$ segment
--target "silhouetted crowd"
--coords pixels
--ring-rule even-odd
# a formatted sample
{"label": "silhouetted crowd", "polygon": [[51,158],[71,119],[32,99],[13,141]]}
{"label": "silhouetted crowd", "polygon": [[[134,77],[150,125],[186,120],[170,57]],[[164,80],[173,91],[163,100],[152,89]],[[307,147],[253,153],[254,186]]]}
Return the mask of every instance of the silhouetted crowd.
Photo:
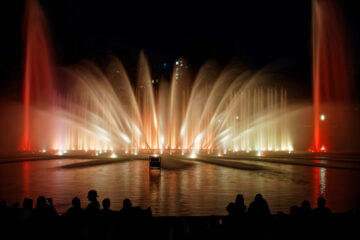
{"label": "silhouetted crowd", "polygon": [[81,200],[77,197],[73,198],[72,205],[65,214],[59,216],[50,198],[38,197],[35,208],[33,208],[33,200],[28,198],[24,199],[22,207],[17,203],[9,208],[4,200],[0,202],[0,239],[23,239],[27,238],[44,239],[171,239],[322,239],[335,237],[339,239],[356,239],[360,235],[357,228],[360,222],[359,213],[352,212],[332,214],[331,210],[325,206],[326,201],[323,197],[318,198],[318,204],[317,208],[312,209],[309,201],[304,200],[300,206],[290,206],[290,215],[279,212],[272,215],[269,206],[261,194],[257,194],[247,209],[242,195],[238,194],[234,202],[229,203],[226,209],[229,215],[225,216],[193,217],[152,217],[151,208],[143,209],[139,207],[133,207],[129,199],[123,200],[123,208],[119,211],[110,210],[111,200],[107,198],[102,201],[102,209],[97,199],[98,195],[95,190],[89,190],[88,195],[89,203],[85,209],[81,207]]}

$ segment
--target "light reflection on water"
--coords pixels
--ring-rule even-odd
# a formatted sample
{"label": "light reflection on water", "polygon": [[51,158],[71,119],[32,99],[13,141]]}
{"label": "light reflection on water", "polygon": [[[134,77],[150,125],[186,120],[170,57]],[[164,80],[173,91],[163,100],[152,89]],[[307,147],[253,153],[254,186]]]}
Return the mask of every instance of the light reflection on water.
{"label": "light reflection on water", "polygon": [[236,194],[240,193],[244,194],[246,206],[250,204],[256,193],[261,193],[268,202],[273,213],[280,211],[289,212],[289,207],[293,205],[300,205],[302,200],[307,199],[315,206],[317,197],[321,195],[326,196],[328,205],[335,211],[346,211],[350,209],[359,209],[360,190],[352,187],[354,183],[360,183],[359,171],[263,163],[273,167],[274,171],[249,171],[196,162],[190,167],[183,169],[179,169],[156,171],[149,171],[147,161],[137,160],[121,162],[113,164],[74,168],[61,168],[60,166],[86,161],[77,159],[54,160],[0,164],[0,200],[4,199],[10,204],[20,201],[25,197],[36,198],[41,195],[53,198],[58,212],[63,213],[69,208],[73,197],[77,196],[81,199],[83,208],[88,204],[86,197],[88,190],[93,189],[97,190],[100,202],[105,198],[110,198],[112,210],[119,210],[122,206],[123,199],[128,198],[136,205],[143,207],[151,207],[154,215],[222,215],[227,214],[225,208],[230,201],[234,201]]}

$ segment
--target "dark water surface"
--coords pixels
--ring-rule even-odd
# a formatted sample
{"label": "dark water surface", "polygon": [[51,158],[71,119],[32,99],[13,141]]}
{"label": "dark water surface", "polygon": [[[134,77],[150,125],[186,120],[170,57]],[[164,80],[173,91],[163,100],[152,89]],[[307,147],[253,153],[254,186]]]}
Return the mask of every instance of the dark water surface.
{"label": "dark water surface", "polygon": [[[267,169],[253,170],[231,167],[231,162],[224,166],[207,162],[192,161],[185,164],[181,161],[175,160],[168,160],[168,167],[160,171],[149,171],[148,162],[144,160],[137,160],[121,161],[110,164],[101,164],[91,165],[95,160],[73,159],[30,161],[0,164],[0,200],[6,200],[10,205],[17,201],[22,202],[23,197],[30,197],[34,199],[41,195],[52,199],[58,212],[63,213],[70,207],[72,198],[77,195],[81,200],[83,208],[89,203],[86,198],[88,190],[93,189],[97,190],[100,202],[105,198],[111,198],[111,209],[118,210],[122,207],[123,198],[129,198],[134,204],[145,208],[151,206],[153,214],[157,216],[180,215],[222,215],[227,214],[225,208],[230,201],[234,201],[236,194],[241,193],[245,196],[245,205],[249,205],[256,193],[261,193],[268,202],[273,214],[279,211],[289,212],[290,205],[300,205],[303,199],[307,199],[315,207],[317,197],[321,195],[327,199],[327,205],[335,212],[342,212],[352,209],[360,209],[360,172],[355,165],[360,165],[357,161],[350,163],[339,163],[356,167],[347,169],[332,167],[316,167],[301,165],[293,165],[270,162],[255,162],[256,166],[264,167]],[[307,160],[312,163],[320,160]],[[252,161],[243,161],[247,164]]]}

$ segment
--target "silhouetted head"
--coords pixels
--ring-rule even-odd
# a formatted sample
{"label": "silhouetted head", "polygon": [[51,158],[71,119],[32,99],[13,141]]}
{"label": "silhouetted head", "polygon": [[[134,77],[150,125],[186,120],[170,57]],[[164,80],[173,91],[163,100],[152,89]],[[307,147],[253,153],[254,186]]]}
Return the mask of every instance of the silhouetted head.
{"label": "silhouetted head", "polygon": [[46,206],[46,201],[44,196],[39,196],[37,199],[36,208],[41,208],[45,206]]}
{"label": "silhouetted head", "polygon": [[79,198],[78,197],[74,197],[72,200],[72,203],[73,207],[80,208],[81,206],[81,202]]}
{"label": "silhouetted head", "polygon": [[103,200],[102,203],[103,208],[107,210],[110,208],[110,200],[111,199],[107,198]]}
{"label": "silhouetted head", "polygon": [[255,200],[256,202],[260,202],[259,201],[263,200],[263,199],[262,195],[258,193],[257,195],[256,193]]}
{"label": "silhouetted head", "polygon": [[132,204],[130,200],[128,199],[124,199],[123,202],[123,207],[124,209],[128,209],[132,208]]}
{"label": "silhouetted head", "polygon": [[291,206],[290,209],[290,214],[293,216],[298,216],[300,212],[300,208],[297,206]]}
{"label": "silhouetted head", "polygon": [[306,210],[311,210],[311,206],[309,201],[305,200],[304,200],[301,205],[301,209]]}
{"label": "silhouetted head", "polygon": [[33,207],[33,200],[29,198],[24,198],[22,208],[25,209],[32,209]]}
{"label": "silhouetted head", "polygon": [[226,208],[226,209],[229,214],[229,215],[233,215],[234,213],[235,208],[235,204],[232,202],[230,203],[229,203],[227,207]]}
{"label": "silhouetted head", "polygon": [[242,194],[238,194],[236,198],[235,203],[237,205],[243,205],[244,203],[244,199]]}
{"label": "silhouetted head", "polygon": [[93,201],[96,200],[96,199],[98,196],[96,191],[94,190],[90,190],[88,193],[88,197],[89,201]]}
{"label": "silhouetted head", "polygon": [[326,201],[323,197],[319,197],[317,203],[318,201],[318,207],[325,207],[325,203]]}

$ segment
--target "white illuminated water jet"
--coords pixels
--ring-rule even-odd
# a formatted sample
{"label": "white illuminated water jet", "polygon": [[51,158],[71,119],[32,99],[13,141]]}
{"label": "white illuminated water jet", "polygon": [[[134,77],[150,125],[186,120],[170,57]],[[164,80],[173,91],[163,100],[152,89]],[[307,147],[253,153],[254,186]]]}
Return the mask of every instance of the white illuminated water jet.
{"label": "white illuminated water jet", "polygon": [[74,87],[63,96],[59,98],[56,113],[59,125],[52,138],[54,142],[50,148],[57,149],[72,149],[79,150],[87,149],[95,151],[117,150],[136,152],[153,149],[160,153],[166,150],[205,151],[210,152],[215,150],[225,153],[229,150],[234,151],[254,149],[258,151],[270,151],[277,148],[287,152],[293,150],[288,128],[287,117],[286,90],[266,87],[261,87],[261,81],[266,77],[262,72],[254,73],[247,71],[242,71],[234,66],[229,66],[221,70],[215,63],[209,62],[203,65],[194,80],[190,78],[186,68],[174,67],[176,73],[169,84],[165,81],[159,83],[159,88],[155,91],[152,85],[150,71],[145,56],[141,54],[139,64],[139,74],[136,87],[132,86],[125,70],[119,60],[114,58],[104,73],[92,63],[86,63],[68,70],[75,83]]}

